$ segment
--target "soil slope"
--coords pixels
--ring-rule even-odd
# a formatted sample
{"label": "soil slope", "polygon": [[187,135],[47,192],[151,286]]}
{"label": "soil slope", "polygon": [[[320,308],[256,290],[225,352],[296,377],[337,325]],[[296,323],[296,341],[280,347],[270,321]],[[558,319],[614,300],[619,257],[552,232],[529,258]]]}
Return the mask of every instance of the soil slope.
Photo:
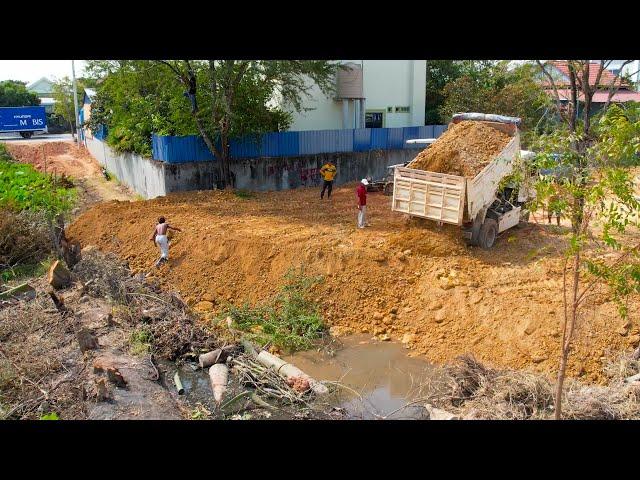
{"label": "soil slope", "polygon": [[[367,201],[372,228],[356,230],[355,184],[335,189],[331,201],[321,201],[316,189],[261,193],[245,200],[229,192],[190,192],[142,202],[109,202],[97,206],[80,216],[67,232],[85,245],[95,245],[127,260],[133,270],[149,272],[166,285],[177,288],[189,302],[211,319],[226,303],[256,302],[275,293],[289,267],[303,264],[309,274],[324,274],[325,280],[315,291],[334,334],[368,332],[383,340],[387,336],[401,340],[416,354],[436,362],[446,362],[463,353],[473,353],[478,359],[490,365],[530,369],[551,374],[557,368],[562,314],[562,257],[559,252],[564,230],[534,224],[504,233],[490,252],[464,246],[455,227],[439,229],[429,222],[416,222],[390,211],[390,198],[372,193]],[[603,382],[602,361],[609,352],[627,350],[640,340],[637,324],[618,320],[615,307],[604,295],[593,295],[588,302],[568,372],[589,381]],[[149,238],[157,218],[162,215],[184,231],[172,236],[170,265],[156,269],[152,266],[160,253]],[[629,318],[637,319],[639,301],[632,299]]]}

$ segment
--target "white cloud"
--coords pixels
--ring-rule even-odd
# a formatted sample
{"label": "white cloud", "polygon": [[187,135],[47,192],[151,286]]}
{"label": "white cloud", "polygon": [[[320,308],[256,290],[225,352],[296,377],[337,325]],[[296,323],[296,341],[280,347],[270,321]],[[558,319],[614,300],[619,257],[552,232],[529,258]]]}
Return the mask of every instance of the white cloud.
{"label": "white cloud", "polygon": [[[71,60],[0,60],[0,81],[5,80],[19,80],[31,83],[43,77],[46,77],[52,80],[66,76],[71,77],[72,73]],[[77,77],[82,76],[85,63],[83,60],[75,60],[75,72]]]}

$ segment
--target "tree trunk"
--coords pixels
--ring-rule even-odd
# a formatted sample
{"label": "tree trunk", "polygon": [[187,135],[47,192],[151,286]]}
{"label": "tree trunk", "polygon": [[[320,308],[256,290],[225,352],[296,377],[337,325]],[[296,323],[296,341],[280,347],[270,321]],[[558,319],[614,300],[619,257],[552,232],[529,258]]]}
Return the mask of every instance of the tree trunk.
{"label": "tree trunk", "polygon": [[230,153],[229,144],[228,129],[228,125],[225,118],[223,122],[223,126],[222,131],[220,136],[221,144],[221,152],[222,154],[220,160],[222,176],[222,181],[223,179],[225,189],[233,188],[233,181],[230,168]]}
{"label": "tree trunk", "polygon": [[[563,339],[561,356],[556,385],[555,416],[555,420],[560,420],[562,413],[562,394],[566,372],[566,368],[570,351],[572,338],[577,318],[578,303],[578,296],[579,280],[581,256],[579,249],[574,258],[573,292],[572,293],[571,315],[569,319],[566,318],[567,314],[565,310],[565,321],[563,331]],[[566,290],[566,283],[564,289]]]}

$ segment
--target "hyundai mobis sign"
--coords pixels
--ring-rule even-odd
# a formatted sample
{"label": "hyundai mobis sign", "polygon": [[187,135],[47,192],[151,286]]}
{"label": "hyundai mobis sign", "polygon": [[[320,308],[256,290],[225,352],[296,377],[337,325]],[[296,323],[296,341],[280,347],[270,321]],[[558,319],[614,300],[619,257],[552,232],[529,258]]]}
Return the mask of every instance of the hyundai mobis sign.
{"label": "hyundai mobis sign", "polygon": [[45,107],[37,106],[32,106],[28,107],[0,107],[0,132],[23,132],[46,131],[46,120]]}

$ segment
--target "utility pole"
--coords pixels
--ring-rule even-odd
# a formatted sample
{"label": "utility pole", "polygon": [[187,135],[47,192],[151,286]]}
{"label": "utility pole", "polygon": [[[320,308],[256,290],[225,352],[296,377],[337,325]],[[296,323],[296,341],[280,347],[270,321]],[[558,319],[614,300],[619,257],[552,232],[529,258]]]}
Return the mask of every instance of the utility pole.
{"label": "utility pole", "polygon": [[72,60],[72,72],[74,105],[75,114],[76,128],[76,141],[79,147],[80,143],[80,132],[79,117],[78,108],[77,89],[74,60]]}

